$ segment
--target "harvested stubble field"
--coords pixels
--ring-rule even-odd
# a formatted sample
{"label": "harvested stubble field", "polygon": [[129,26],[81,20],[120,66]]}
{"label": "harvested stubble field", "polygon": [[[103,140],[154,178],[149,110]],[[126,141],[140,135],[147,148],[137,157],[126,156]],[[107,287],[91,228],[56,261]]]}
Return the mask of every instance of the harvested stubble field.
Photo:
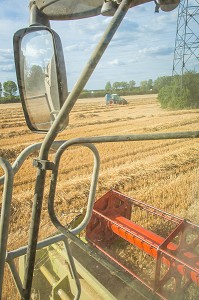
{"label": "harvested stubble field", "polygon": [[[198,191],[199,139],[182,139],[178,140],[128,142],[97,144],[101,159],[100,173],[96,199],[112,188],[118,190],[127,195],[140,200],[168,212],[190,220],[197,224],[199,217]],[[78,101],[70,115],[69,127],[58,135],[58,140],[67,140],[72,138],[92,136],[168,132],[199,130],[199,109],[171,111],[161,109],[155,95],[125,97],[128,101],[128,105],[124,106],[115,105],[106,106],[103,98],[95,99],[83,99]],[[56,212],[63,224],[67,223],[86,207],[93,164],[92,154],[85,148],[78,146],[70,148],[63,154],[60,165],[58,182],[56,194]],[[35,153],[28,158],[22,168],[15,176],[8,246],[9,250],[27,244],[27,235],[32,203],[36,173],[36,169],[32,167],[32,159],[38,155]],[[33,143],[42,141],[44,135],[32,134],[26,126],[20,104],[0,105],[0,155],[13,162],[22,150]],[[56,231],[48,218],[47,207],[47,201],[49,177],[46,182],[45,200],[43,206],[40,234],[41,239]],[[4,295],[6,299],[13,299],[6,287]],[[10,286],[9,279],[6,275],[4,287]],[[51,158],[55,155],[51,152]],[[146,223],[151,221],[146,219]]]}

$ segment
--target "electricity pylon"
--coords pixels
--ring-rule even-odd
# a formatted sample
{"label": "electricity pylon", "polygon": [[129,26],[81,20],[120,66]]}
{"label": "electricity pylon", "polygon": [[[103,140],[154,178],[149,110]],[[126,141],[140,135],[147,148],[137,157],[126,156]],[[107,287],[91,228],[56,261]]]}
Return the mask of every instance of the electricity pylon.
{"label": "electricity pylon", "polygon": [[176,35],[174,56],[173,63],[173,75],[180,75],[182,76],[185,72],[190,71],[194,71],[199,72],[199,0],[181,0],[179,6],[178,10],[177,29]]}

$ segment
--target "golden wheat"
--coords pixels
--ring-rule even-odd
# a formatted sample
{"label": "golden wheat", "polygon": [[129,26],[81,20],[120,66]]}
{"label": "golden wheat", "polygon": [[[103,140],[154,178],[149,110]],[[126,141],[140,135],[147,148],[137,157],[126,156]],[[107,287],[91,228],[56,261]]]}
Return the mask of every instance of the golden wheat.
{"label": "golden wheat", "polygon": [[[148,141],[100,144],[96,145],[101,157],[100,172],[96,198],[98,198],[112,187],[126,194],[166,211],[191,220],[198,224],[198,193],[199,139],[182,139],[180,140]],[[65,140],[77,137],[108,135],[130,134],[194,130],[198,130],[199,120],[199,110],[166,111],[160,108],[155,96],[140,96],[126,97],[129,102],[127,106],[106,106],[103,98],[79,100],[70,115],[69,127],[58,135],[58,139]],[[63,154],[60,164],[55,203],[56,207],[56,212],[63,224],[67,223],[78,213],[86,207],[93,164],[92,154],[88,150],[79,146],[70,148]],[[23,166],[15,176],[8,245],[9,250],[26,244],[36,175],[36,169],[32,167],[32,159],[39,154],[35,153],[28,158]],[[0,113],[0,136],[1,140],[0,155],[13,162],[22,150],[30,144],[42,141],[44,135],[33,134],[27,129],[19,103],[12,105],[2,105]],[[47,204],[50,176],[47,177],[40,232],[41,239],[53,233],[55,229],[48,218]],[[7,293],[5,288],[4,299],[11,299]],[[8,277],[5,277],[4,287],[8,285]],[[53,160],[53,152],[49,157]],[[132,255],[128,254],[128,262]]]}

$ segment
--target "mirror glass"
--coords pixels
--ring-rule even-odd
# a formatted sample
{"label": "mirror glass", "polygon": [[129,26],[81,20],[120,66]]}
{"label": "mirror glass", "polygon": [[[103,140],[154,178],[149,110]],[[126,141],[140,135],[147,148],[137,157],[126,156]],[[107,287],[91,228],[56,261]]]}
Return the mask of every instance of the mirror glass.
{"label": "mirror glass", "polygon": [[59,93],[55,59],[54,46],[52,36],[48,30],[40,30],[38,31],[33,31],[26,34],[23,38],[21,44],[20,60],[21,70],[21,78],[23,78],[24,86],[24,99],[29,119],[32,126],[35,130],[46,131],[49,129],[56,117],[60,109]]}

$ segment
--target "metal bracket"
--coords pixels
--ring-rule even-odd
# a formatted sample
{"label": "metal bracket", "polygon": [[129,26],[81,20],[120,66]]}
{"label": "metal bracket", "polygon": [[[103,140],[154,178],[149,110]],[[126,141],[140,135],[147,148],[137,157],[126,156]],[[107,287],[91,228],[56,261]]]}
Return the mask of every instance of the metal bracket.
{"label": "metal bracket", "polygon": [[155,0],[154,0],[155,4],[155,13],[159,13],[160,6],[158,2]]}
{"label": "metal bracket", "polygon": [[55,164],[54,163],[47,160],[33,159],[33,166],[39,168],[41,170],[53,170],[55,166]]}

